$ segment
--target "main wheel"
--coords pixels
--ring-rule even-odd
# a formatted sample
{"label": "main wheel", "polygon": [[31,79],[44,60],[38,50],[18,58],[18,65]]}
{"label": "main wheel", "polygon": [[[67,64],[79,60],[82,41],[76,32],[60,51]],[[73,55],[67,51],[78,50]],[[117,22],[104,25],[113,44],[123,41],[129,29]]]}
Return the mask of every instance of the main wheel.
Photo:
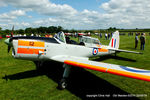
{"label": "main wheel", "polygon": [[67,82],[65,78],[64,78],[62,79],[61,79],[60,83],[58,85],[59,89],[65,89],[67,86]]}
{"label": "main wheel", "polygon": [[34,62],[36,66],[36,70],[40,70],[43,64],[43,62],[39,61],[34,61]]}

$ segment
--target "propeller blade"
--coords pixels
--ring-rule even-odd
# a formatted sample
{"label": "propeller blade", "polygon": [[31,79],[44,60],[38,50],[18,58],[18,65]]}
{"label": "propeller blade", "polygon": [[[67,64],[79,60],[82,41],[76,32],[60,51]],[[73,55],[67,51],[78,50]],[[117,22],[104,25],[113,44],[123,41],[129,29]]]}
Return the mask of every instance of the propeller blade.
{"label": "propeller blade", "polygon": [[5,43],[5,44],[9,45],[8,46],[8,50],[7,48],[8,54],[12,46],[11,42],[12,40],[12,38],[9,38],[4,41]]}
{"label": "propeller blade", "polygon": [[11,48],[12,47],[8,45],[8,54],[9,52]]}
{"label": "propeller blade", "polygon": [[14,25],[13,25],[11,33],[11,37],[13,37]]}

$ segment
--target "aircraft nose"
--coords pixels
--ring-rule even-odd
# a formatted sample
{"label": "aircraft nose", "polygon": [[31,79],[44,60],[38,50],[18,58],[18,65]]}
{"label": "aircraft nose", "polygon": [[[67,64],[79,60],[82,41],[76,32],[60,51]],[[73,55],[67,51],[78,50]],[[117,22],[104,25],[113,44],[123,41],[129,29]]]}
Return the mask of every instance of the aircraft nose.
{"label": "aircraft nose", "polygon": [[9,38],[5,40],[4,43],[8,45],[10,45],[10,38]]}

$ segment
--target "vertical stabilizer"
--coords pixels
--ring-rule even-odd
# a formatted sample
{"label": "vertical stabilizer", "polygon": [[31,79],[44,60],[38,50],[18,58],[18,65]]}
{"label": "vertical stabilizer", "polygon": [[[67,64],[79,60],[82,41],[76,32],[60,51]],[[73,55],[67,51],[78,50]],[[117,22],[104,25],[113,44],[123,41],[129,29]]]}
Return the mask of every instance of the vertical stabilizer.
{"label": "vertical stabilizer", "polygon": [[109,47],[116,49],[120,48],[119,47],[119,42],[120,40],[119,35],[119,31],[115,31],[113,34],[113,35],[109,44]]}

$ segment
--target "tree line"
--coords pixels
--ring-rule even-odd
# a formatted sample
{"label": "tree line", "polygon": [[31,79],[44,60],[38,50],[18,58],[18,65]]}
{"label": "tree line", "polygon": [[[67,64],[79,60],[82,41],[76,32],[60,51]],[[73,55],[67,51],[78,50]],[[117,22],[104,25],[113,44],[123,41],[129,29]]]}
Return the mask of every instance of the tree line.
{"label": "tree line", "polygon": [[0,28],[0,34],[3,35],[7,35],[11,33],[13,31],[14,34],[41,34],[46,33],[44,34],[49,33],[55,33],[65,30],[60,26],[55,27],[57,26],[42,27],[42,26],[38,28],[33,28],[31,27],[24,29],[12,30],[8,29],[2,30],[2,28]]}
{"label": "tree line", "polygon": [[36,28],[28,27],[30,28],[20,29],[16,29],[18,30],[14,29],[14,30],[8,29],[2,30],[1,26],[0,29],[0,35],[10,35],[13,30],[14,35],[15,34],[23,34],[21,35],[25,34],[29,35],[34,34],[38,34],[43,35],[48,34],[52,34],[52,35],[61,31],[65,32],[66,33],[73,33],[77,32],[77,33],[81,32],[88,33],[88,32],[93,33],[97,32],[97,30],[79,30],[71,29],[67,30],[69,29],[64,29],[63,27],[59,26],[53,26],[45,27],[41,26],[41,27]]}
{"label": "tree line", "polygon": [[[14,30],[13,31],[14,34],[28,34],[26,35],[37,34],[43,35],[48,34],[53,34],[57,33],[61,31],[68,33],[68,32],[71,33],[79,32],[77,33],[81,32],[88,33],[88,32],[93,33],[110,33],[115,31],[118,30],[121,32],[150,32],[150,29],[137,29],[139,28],[133,29],[119,29],[115,27],[110,27],[107,29],[101,29],[85,30],[77,30],[73,29],[67,30],[69,29],[64,29],[63,27],[59,26],[52,26],[46,27],[40,26],[42,27],[34,28],[30,27],[25,29],[20,29]],[[0,26],[0,35],[10,35],[10,34],[12,31],[12,30],[8,29],[3,30]]]}

